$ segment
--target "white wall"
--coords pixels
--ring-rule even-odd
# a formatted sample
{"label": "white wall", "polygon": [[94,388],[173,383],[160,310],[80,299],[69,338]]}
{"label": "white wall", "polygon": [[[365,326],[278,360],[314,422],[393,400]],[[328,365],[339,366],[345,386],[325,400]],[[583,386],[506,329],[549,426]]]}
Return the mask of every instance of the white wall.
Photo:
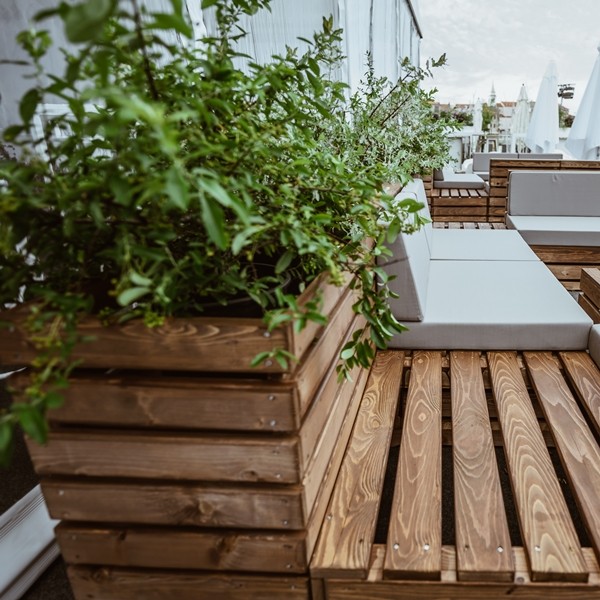
{"label": "white wall", "polygon": [[[241,23],[249,35],[240,42],[240,49],[255,57],[259,62],[268,61],[272,54],[285,52],[285,44],[302,48],[303,44],[297,37],[311,38],[314,31],[321,29],[322,17],[333,15],[335,27],[344,28],[343,52],[347,57],[339,77],[356,89],[366,69],[366,53],[371,52],[377,74],[396,80],[400,74],[399,64],[404,56],[409,56],[414,64],[419,64],[420,25],[418,21],[418,1],[412,0],[272,0],[271,11],[262,11]],[[58,0],[0,0],[0,59],[22,60],[26,58],[14,39],[17,33],[32,26],[31,17],[38,11],[55,5]],[[29,70],[22,66],[0,65],[0,130],[18,121],[18,99],[33,85],[33,81],[22,78]],[[62,56],[56,47],[66,45],[60,22],[44,22],[43,27],[49,29],[56,45],[44,60],[44,64],[54,73],[61,73],[63,68]],[[205,31],[214,32],[214,19],[208,10],[204,15],[198,7],[200,0],[187,0],[196,31],[201,34]],[[169,5],[168,0],[143,0],[150,7],[164,7]]]}

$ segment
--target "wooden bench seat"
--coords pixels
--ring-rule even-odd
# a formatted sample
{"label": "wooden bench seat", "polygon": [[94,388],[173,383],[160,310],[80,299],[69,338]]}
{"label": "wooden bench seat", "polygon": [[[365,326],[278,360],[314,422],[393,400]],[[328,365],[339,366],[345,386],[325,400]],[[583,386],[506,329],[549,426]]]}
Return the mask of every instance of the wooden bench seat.
{"label": "wooden bench seat", "polygon": [[377,382],[363,398],[310,567],[314,599],[503,598],[513,593],[520,598],[600,598],[599,552],[600,548],[600,450],[596,437],[600,431],[600,371],[586,352],[487,352],[390,351],[379,353],[372,374]]}

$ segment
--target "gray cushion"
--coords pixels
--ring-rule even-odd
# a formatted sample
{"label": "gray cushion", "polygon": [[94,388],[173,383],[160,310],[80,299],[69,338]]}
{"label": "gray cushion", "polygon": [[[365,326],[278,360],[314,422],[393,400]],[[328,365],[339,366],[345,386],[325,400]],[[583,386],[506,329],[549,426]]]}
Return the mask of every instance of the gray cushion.
{"label": "gray cushion", "polygon": [[406,323],[411,329],[394,337],[389,346],[393,348],[511,350],[563,350],[587,348],[591,320],[542,262],[533,261],[459,261],[437,260],[431,262],[423,321],[414,323]]}
{"label": "gray cushion", "polygon": [[480,177],[482,179],[486,182],[489,181],[489,171],[474,171],[473,173]]}
{"label": "gray cushion", "polygon": [[[389,288],[401,296],[397,299],[391,298],[389,301],[395,315],[400,319],[419,321],[423,318],[430,263],[430,250],[432,225],[429,223],[412,234],[401,233],[395,242],[389,246],[393,257],[378,257],[378,264],[383,265],[390,276],[395,276],[394,280],[390,282]],[[417,179],[406,185],[397,197],[411,197],[424,204],[420,212],[424,217],[429,218],[429,210],[422,180]]]}
{"label": "gray cushion", "polygon": [[600,171],[514,171],[510,173],[508,193],[508,214],[513,215],[578,216],[600,216]]}
{"label": "gray cushion", "polygon": [[434,187],[440,189],[455,189],[459,188],[466,189],[484,189],[484,180],[476,174],[444,174],[444,178],[442,181],[438,180],[434,180]]}
{"label": "gray cushion", "polygon": [[600,325],[596,324],[591,328],[589,336],[588,346],[590,355],[597,365],[600,367]]}
{"label": "gray cushion", "polygon": [[473,172],[489,172],[490,168],[490,159],[504,159],[506,160],[519,158],[517,153],[488,152],[473,152]]}
{"label": "gray cushion", "polygon": [[539,260],[535,254],[517,231],[499,230],[433,229],[433,244],[431,254],[432,260],[485,260],[489,261],[506,260]]}
{"label": "gray cushion", "polygon": [[507,226],[512,229],[517,229],[527,243],[531,245],[583,246],[600,246],[600,217],[585,216],[581,217],[555,216],[525,216],[507,215]]}

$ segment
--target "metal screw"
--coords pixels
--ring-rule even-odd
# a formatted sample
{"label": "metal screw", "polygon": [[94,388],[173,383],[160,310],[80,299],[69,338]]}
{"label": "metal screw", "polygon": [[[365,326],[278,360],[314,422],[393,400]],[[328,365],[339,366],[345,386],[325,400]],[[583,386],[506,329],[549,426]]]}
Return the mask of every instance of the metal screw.
{"label": "metal screw", "polygon": [[282,523],[285,526],[287,526],[289,522],[288,520],[283,520]]}
{"label": "metal screw", "polygon": [[292,568],[292,564],[291,563],[287,563],[289,564],[286,564],[286,569],[290,569]]}
{"label": "metal screw", "polygon": [[263,334],[263,337],[268,338],[272,337],[271,336],[271,333],[269,331],[265,331]]}
{"label": "metal screw", "polygon": [[504,551],[503,547],[502,546],[498,546],[497,548],[497,552],[499,553],[503,553]]}
{"label": "metal screw", "polygon": [[393,546],[394,551],[395,550],[398,550],[399,548],[400,547],[398,543],[395,543]]}
{"label": "metal screw", "polygon": [[266,367],[269,367],[273,365],[273,361],[269,360],[266,360],[264,364],[265,364]]}
{"label": "metal screw", "polygon": [[331,520],[332,518],[332,514],[328,514],[326,518],[328,519],[326,520]]}
{"label": "metal screw", "polygon": [[274,401],[276,398],[276,396],[274,395],[269,395],[268,398],[269,401]]}
{"label": "metal screw", "polygon": [[271,427],[275,427],[277,425],[277,421],[275,420],[271,420],[270,423],[269,423]]}
{"label": "metal screw", "polygon": [[282,477],[280,473],[276,473],[275,476],[276,479],[281,479],[281,477]]}
{"label": "metal screw", "polygon": [[430,545],[427,543],[425,543],[423,547],[423,550],[426,552],[430,550]]}
{"label": "metal screw", "polygon": [[65,493],[64,490],[59,490],[58,493],[59,496],[64,496]]}
{"label": "metal screw", "polygon": [[535,548],[534,548],[536,552],[541,552],[541,547],[538,545],[536,545]]}

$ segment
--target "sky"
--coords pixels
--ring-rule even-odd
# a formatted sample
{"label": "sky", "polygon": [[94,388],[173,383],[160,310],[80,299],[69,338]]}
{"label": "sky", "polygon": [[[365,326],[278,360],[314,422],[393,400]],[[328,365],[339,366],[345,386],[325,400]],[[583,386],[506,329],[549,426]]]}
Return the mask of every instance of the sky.
{"label": "sky", "polygon": [[434,71],[434,77],[426,87],[439,89],[436,98],[439,102],[472,103],[479,98],[488,101],[492,84],[495,88],[497,101],[516,101],[522,84],[525,84],[529,100],[535,100],[542,78],[550,60],[556,60],[559,83],[575,84],[575,98],[563,102],[572,114],[576,113],[597,56],[600,39],[600,0],[419,0],[423,38],[421,44],[421,61],[446,53],[447,65]]}

